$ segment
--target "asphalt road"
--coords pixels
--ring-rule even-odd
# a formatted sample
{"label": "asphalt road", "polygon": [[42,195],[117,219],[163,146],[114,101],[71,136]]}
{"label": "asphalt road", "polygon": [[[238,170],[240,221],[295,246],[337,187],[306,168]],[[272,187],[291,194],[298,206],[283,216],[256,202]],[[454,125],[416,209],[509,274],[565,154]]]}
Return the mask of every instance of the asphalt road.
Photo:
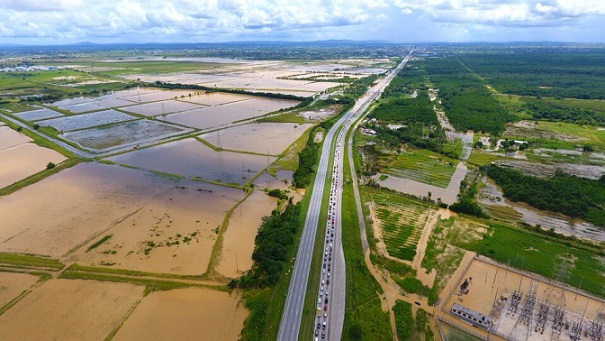
{"label": "asphalt road", "polygon": [[[293,341],[298,339],[314,245],[325,185],[328,178],[328,166],[330,158],[334,157],[334,166],[332,170],[332,181],[330,189],[329,214],[327,224],[327,233],[323,242],[325,268],[322,267],[316,317],[317,339],[323,339],[325,334],[325,339],[334,340],[341,340],[345,311],[346,279],[346,268],[341,239],[342,233],[342,184],[346,134],[353,124],[378,97],[393,78],[405,65],[413,51],[393,70],[392,70],[363,96],[358,100],[353,108],[337,121],[325,137],[324,143],[315,181],[313,185],[313,191],[304,226],[278,334],[278,340],[284,340]],[[337,132],[337,146],[333,155],[331,148]]]}

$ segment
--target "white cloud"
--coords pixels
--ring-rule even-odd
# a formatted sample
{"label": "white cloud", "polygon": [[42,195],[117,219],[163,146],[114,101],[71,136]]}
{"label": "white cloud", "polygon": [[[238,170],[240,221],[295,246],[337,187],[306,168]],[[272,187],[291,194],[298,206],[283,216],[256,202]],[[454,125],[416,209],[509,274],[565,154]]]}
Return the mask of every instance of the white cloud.
{"label": "white cloud", "polygon": [[[0,0],[0,40],[28,37],[47,37],[56,41],[67,39],[78,40],[93,40],[97,36],[132,41],[134,37],[141,42],[152,41],[181,41],[185,38],[197,37],[219,40],[253,39],[258,36],[270,39],[323,39],[327,37],[350,39],[382,39],[384,35],[373,37],[384,26],[389,26],[392,31],[384,36],[398,36],[397,22],[390,22],[394,12],[399,14],[399,20],[412,21],[422,21],[426,23],[449,23],[438,36],[446,37],[450,34],[456,37],[478,30],[482,27],[551,27],[562,26],[573,27],[584,18],[605,15],[605,0],[305,0],[90,0]],[[401,22],[408,30],[413,28]]]}

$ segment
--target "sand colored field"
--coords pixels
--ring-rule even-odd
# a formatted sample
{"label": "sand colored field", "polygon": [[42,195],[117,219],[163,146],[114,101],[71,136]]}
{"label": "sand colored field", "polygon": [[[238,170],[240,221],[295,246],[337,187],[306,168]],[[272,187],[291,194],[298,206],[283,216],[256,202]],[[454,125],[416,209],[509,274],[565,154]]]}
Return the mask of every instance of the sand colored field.
{"label": "sand colored field", "polygon": [[309,128],[313,126],[312,124],[276,123],[253,123],[251,124],[241,125],[202,135],[200,137],[213,145],[218,146],[220,137],[220,147],[226,149],[259,153],[273,155],[278,155],[281,153],[294,142]]}
{"label": "sand colored field", "polygon": [[229,293],[200,288],[189,288],[176,290],[155,292],[147,296],[135,310],[118,332],[113,340],[117,341],[122,340],[237,340],[245,319],[248,313],[236,293]]}
{"label": "sand colored field", "polygon": [[56,164],[63,161],[67,158],[59,153],[51,149],[41,147],[32,143],[25,143],[6,149],[0,151],[0,189],[45,169],[47,165],[50,161]]}
{"label": "sand colored field", "polygon": [[[110,234],[112,238],[87,253],[88,246],[84,247],[73,257],[78,263],[95,266],[113,264],[112,268],[129,269],[143,271],[189,275],[201,274],[206,271],[213,246],[217,236],[216,230],[222,223],[226,212],[244,197],[245,193],[241,190],[191,181],[181,181],[178,186],[154,198],[140,210],[104,233],[89,244],[93,243]],[[253,246],[254,234],[250,239]]]}
{"label": "sand colored field", "polygon": [[[26,135],[21,133],[14,130],[7,126],[0,126],[0,151],[12,147],[28,142],[33,140]],[[4,162],[3,163],[4,166]]]}
{"label": "sand colored field", "polygon": [[45,283],[24,298],[0,317],[0,340],[102,340],[119,324],[136,301],[143,298],[144,287],[123,283],[117,283],[75,280],[52,279]]}
{"label": "sand colored field", "polygon": [[232,152],[217,152],[195,139],[185,139],[131,152],[110,158],[112,161],[152,170],[156,170],[167,173],[196,177],[212,181],[221,181],[225,183],[236,183],[240,185],[253,177],[260,171],[265,168],[274,161],[276,157],[236,153]]}
{"label": "sand colored field", "polygon": [[54,175],[5,197],[0,197],[0,217],[2,217],[2,229],[0,229],[0,252],[15,252],[39,254],[54,257],[61,257],[74,248],[84,243],[141,208],[156,195],[166,191],[174,186],[174,181],[140,171],[119,166],[94,163],[83,163]]}
{"label": "sand colored field", "polygon": [[252,194],[240,205],[234,211],[229,221],[228,227],[224,235],[220,261],[216,269],[217,272],[225,276],[233,278],[239,277],[244,272],[249,270],[252,266],[252,255],[254,248],[255,237],[262,222],[262,217],[270,215],[276,204],[276,199],[269,196],[262,191],[257,190]]}
{"label": "sand colored field", "polygon": [[0,272],[0,307],[2,307],[9,302],[14,299],[37,282],[39,277],[28,274]]}

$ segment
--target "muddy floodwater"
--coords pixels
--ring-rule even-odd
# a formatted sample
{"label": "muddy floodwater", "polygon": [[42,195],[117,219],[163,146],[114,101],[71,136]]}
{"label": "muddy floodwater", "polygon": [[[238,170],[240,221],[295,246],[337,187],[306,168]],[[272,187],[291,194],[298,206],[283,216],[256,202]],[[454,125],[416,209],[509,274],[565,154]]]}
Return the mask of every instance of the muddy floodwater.
{"label": "muddy floodwater", "polygon": [[64,170],[41,181],[26,187],[8,196],[0,197],[0,217],[2,217],[2,229],[0,229],[0,252],[10,252],[46,255],[57,258],[61,257],[78,248],[113,225],[140,209],[155,196],[168,190],[174,186],[174,181],[148,173],[115,165],[109,165],[89,162]]}
{"label": "muddy floodwater", "polygon": [[[27,135],[20,133],[14,130],[7,126],[0,126],[0,151],[25,143],[32,141]],[[3,161],[3,166],[5,164]]]}
{"label": "muddy floodwater", "polygon": [[230,152],[217,152],[196,139],[190,138],[135,151],[126,154],[110,157],[109,160],[119,163],[161,172],[199,178],[211,181],[219,181],[225,183],[243,184],[251,179],[259,172],[274,162],[276,158],[271,156],[263,156]]}
{"label": "muddy floodwater", "polygon": [[234,210],[230,218],[227,229],[224,235],[220,261],[216,269],[216,271],[222,275],[233,278],[236,278],[252,268],[252,254],[254,250],[254,242],[263,217],[271,215],[271,211],[276,208],[276,198],[270,197],[263,191],[256,190],[241,204]]}
{"label": "muddy floodwater", "polygon": [[[185,180],[179,182],[172,188],[152,198],[140,209],[124,220],[119,222],[83,248],[71,258],[81,264],[151,272],[167,273],[183,275],[199,275],[206,272],[211,253],[217,237],[218,229],[223,222],[226,212],[246,196],[242,190],[203,183],[197,181]],[[89,252],[87,248],[103,236],[112,236],[109,240]],[[253,245],[255,235],[252,235],[250,241]],[[248,228],[255,229],[260,223]],[[241,261],[247,261],[243,255]]]}
{"label": "muddy floodwater", "polygon": [[460,189],[460,184],[465,177],[467,172],[467,166],[461,161],[457,166],[455,171],[451,178],[447,188],[443,188],[427,184],[418,181],[392,176],[390,174],[386,180],[380,180],[381,173],[374,176],[373,179],[377,181],[380,186],[395,190],[404,193],[413,195],[419,197],[427,197],[430,191],[432,200],[441,199],[442,202],[449,205],[456,202]]}
{"label": "muddy floodwater", "polygon": [[0,151],[0,189],[36,173],[45,170],[48,163],[51,162],[57,164],[67,159],[63,155],[51,149],[41,147],[32,143],[24,143]]}
{"label": "muddy floodwater", "polygon": [[245,308],[237,291],[230,294],[225,292],[201,288],[187,288],[174,290],[153,292],[145,297],[119,330],[113,340],[237,340],[245,319],[249,314]]}
{"label": "muddy floodwater", "polygon": [[233,122],[262,116],[266,114],[277,110],[294,106],[299,103],[295,101],[275,99],[255,98],[236,102],[178,113],[162,117],[162,120],[200,129],[206,129],[216,127],[225,126]]}
{"label": "muddy floodwater", "polygon": [[0,316],[0,340],[102,340],[121,322],[136,301],[143,298],[144,287],[125,283],[120,283],[77,280],[51,279],[33,291]]}
{"label": "muddy floodwater", "polygon": [[52,119],[41,121],[38,123],[42,126],[51,126],[60,131],[70,131],[92,127],[107,124],[137,119],[136,117],[113,110],[105,110],[103,111],[80,115],[68,116]]}
{"label": "muddy floodwater", "polygon": [[38,281],[38,276],[23,273],[18,273],[0,272],[0,306],[3,306],[18,296],[23,292],[28,289]]}
{"label": "muddy floodwater", "polygon": [[486,185],[482,187],[478,196],[478,201],[490,214],[502,219],[513,221],[522,221],[531,225],[539,225],[546,230],[554,228],[556,232],[568,235],[573,235],[579,238],[600,241],[605,241],[605,229],[599,227],[593,224],[566,216],[562,214],[539,210],[521,202],[513,202],[505,198],[500,188],[491,181],[483,179],[483,183]]}
{"label": "muddy floodwater", "polygon": [[253,123],[251,124],[241,125],[202,135],[199,137],[220,148],[241,151],[246,151],[263,154],[276,155],[280,154],[294,142],[309,128],[313,126],[312,124],[276,123]]}
{"label": "muddy floodwater", "polygon": [[167,101],[154,102],[148,103],[125,107],[122,107],[121,110],[131,112],[142,115],[149,116],[155,116],[185,111],[189,110],[202,108],[204,106],[185,102],[173,100],[165,100]]}

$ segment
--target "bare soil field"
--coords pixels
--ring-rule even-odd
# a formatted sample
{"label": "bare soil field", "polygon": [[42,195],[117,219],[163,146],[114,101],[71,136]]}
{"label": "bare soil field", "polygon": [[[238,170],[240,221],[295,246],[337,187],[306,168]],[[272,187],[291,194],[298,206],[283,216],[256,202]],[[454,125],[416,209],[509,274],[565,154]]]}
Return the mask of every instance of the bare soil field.
{"label": "bare soil field", "polygon": [[38,123],[42,126],[51,126],[60,131],[70,131],[92,127],[107,124],[137,119],[136,117],[113,110],[105,110],[103,111],[80,115],[68,116],[52,119],[41,121]]}
{"label": "bare soil field", "polygon": [[37,288],[0,317],[0,340],[100,340],[106,337],[122,320],[134,304],[143,297],[144,287],[130,284],[75,280],[52,279]]}
{"label": "bare soil field", "polygon": [[186,139],[148,148],[109,158],[112,161],[146,169],[160,171],[165,173],[176,174],[193,177],[197,177],[211,181],[241,184],[246,182],[274,161],[276,157],[236,153],[232,152],[217,152],[195,139]]}
{"label": "bare soil field", "polygon": [[5,197],[0,197],[0,214],[3,222],[0,231],[0,252],[26,253],[46,255],[57,258],[64,256],[71,250],[80,246],[144,206],[155,196],[174,187],[174,181],[148,173],[115,165],[110,165],[95,163],[83,163],[63,171]]}
{"label": "bare soil field", "polygon": [[312,124],[276,123],[253,123],[251,124],[241,125],[202,135],[199,137],[216,146],[225,149],[243,151],[272,155],[279,155],[294,142],[309,128],[313,126]]}
{"label": "bare soil field", "polygon": [[244,321],[248,314],[237,293],[229,293],[199,288],[188,288],[168,291],[153,292],[142,301],[118,332],[113,340],[237,340]]}
{"label": "bare soil field", "polygon": [[[224,219],[226,212],[246,195],[242,190],[192,181],[181,181],[177,186],[153,198],[142,208],[110,229],[81,249],[71,258],[80,264],[96,266],[108,266],[123,269],[184,275],[198,275],[206,272],[213,246],[216,240],[218,230]],[[112,236],[106,241],[90,251],[87,250],[105,236]],[[256,222],[256,227],[250,226],[255,232],[260,222]],[[254,246],[254,233],[249,241]],[[245,262],[245,255],[241,259]]]}
{"label": "bare soil field", "polygon": [[[454,302],[490,317],[496,323],[492,329],[495,334],[508,340],[549,340],[556,336],[552,328],[555,308],[560,307],[564,309],[563,323],[567,323],[568,327],[563,327],[560,333],[560,339],[568,340],[573,324],[579,322],[584,317],[583,325],[586,330],[591,327],[591,321],[603,321],[604,316],[598,317],[599,312],[603,310],[605,301],[583,294],[535,276],[530,277],[525,273],[510,269],[487,260],[475,259],[465,273],[458,278],[453,278],[456,290],[466,278],[472,278],[468,294],[459,296],[457,289],[443,306],[444,311],[448,312]],[[524,308],[525,302],[530,292],[534,293],[537,302],[533,306],[530,325],[521,321],[517,322]],[[543,302],[549,308],[543,334],[536,331],[540,306]],[[512,300],[512,295],[515,291],[522,292],[522,297],[516,310],[511,308]],[[460,323],[463,329],[474,328],[464,323]]]}
{"label": "bare soil field", "polygon": [[0,189],[36,173],[44,170],[49,162],[57,164],[65,160],[65,156],[51,149],[41,147],[32,143],[23,143],[7,149],[0,150],[0,158],[1,162],[0,171]]}
{"label": "bare soil field", "polygon": [[0,307],[2,307],[18,296],[24,291],[31,287],[38,281],[38,277],[28,274],[20,273],[16,273],[0,272]]}
{"label": "bare soil field", "polygon": [[254,250],[254,242],[263,217],[270,215],[276,204],[276,199],[268,196],[265,192],[257,190],[235,209],[229,221],[227,230],[224,234],[220,261],[216,269],[217,272],[227,277],[236,278],[242,275],[242,273],[251,269],[253,262],[251,257]]}

